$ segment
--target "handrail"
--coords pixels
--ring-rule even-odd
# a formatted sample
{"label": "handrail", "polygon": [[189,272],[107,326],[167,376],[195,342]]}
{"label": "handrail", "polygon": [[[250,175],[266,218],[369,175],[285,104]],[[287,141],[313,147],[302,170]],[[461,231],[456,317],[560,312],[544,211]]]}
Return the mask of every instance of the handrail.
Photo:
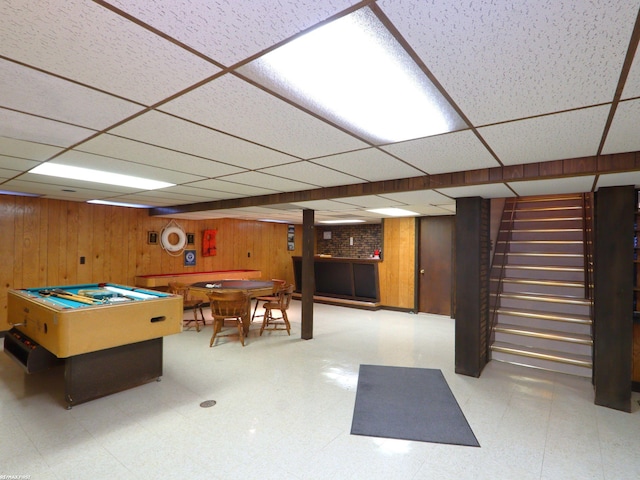
{"label": "handrail", "polygon": [[[489,343],[493,342],[494,329],[497,322],[497,314],[499,299],[499,295],[502,289],[502,285],[503,281],[508,250],[509,250],[513,227],[518,198],[516,197],[512,199],[510,197],[506,200],[501,219],[501,223],[496,241],[496,247],[494,251],[494,260],[498,249],[498,241],[503,230],[502,219],[504,219],[504,214],[508,205],[511,204],[511,212],[508,226],[506,230],[506,238],[504,242],[504,249],[502,253],[502,261],[495,294],[491,308],[492,315],[490,325],[491,338]],[[494,263],[492,260],[492,268]]]}
{"label": "handrail", "polygon": [[582,195],[583,232],[584,258],[584,290],[585,299],[593,300],[593,247],[592,243],[593,235],[593,218],[592,195],[584,192]]}

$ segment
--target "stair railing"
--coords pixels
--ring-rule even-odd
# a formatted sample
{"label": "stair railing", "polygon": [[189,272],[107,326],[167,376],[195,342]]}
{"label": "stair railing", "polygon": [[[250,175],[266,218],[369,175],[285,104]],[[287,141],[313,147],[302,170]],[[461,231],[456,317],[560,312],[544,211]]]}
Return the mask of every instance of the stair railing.
{"label": "stair railing", "polygon": [[499,297],[502,290],[503,281],[505,274],[505,270],[507,259],[507,254],[510,248],[510,243],[512,236],[515,215],[518,199],[517,198],[508,198],[503,209],[502,219],[508,206],[511,205],[511,211],[507,228],[503,230],[503,223],[501,220],[501,224],[496,242],[496,247],[494,251],[494,255],[492,261],[492,271],[495,263],[495,257],[498,252],[497,244],[501,233],[506,232],[506,237],[504,243],[502,255],[502,261],[499,267],[499,273],[497,285],[491,307],[490,340],[489,344],[493,343],[495,334],[494,331],[497,320],[497,313],[499,302]]}
{"label": "stair railing", "polygon": [[585,299],[593,300],[593,242],[593,195],[588,193],[583,193],[582,196],[583,234],[584,256],[584,277]]}

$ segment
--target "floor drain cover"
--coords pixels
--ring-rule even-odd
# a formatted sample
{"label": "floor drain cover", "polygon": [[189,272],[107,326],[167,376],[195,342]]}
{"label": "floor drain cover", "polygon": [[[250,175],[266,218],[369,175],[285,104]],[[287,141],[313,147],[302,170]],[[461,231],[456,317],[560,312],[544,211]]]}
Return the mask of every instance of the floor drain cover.
{"label": "floor drain cover", "polygon": [[213,406],[216,405],[216,401],[214,400],[208,400],[201,403],[200,402],[200,407],[204,408],[208,408]]}

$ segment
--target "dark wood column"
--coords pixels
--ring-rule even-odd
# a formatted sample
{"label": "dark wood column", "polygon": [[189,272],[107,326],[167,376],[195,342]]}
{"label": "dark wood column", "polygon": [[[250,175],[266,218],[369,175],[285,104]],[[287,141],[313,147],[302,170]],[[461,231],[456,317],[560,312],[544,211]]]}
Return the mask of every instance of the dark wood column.
{"label": "dark wood column", "polygon": [[633,319],[633,251],[635,191],[634,186],[600,188],[595,195],[595,214],[594,317],[594,361],[593,376],[595,391],[595,404],[624,411],[631,412],[631,395]]}
{"label": "dark wood column", "polygon": [[314,232],[314,210],[303,209],[302,270],[302,283],[303,287],[301,293],[301,338],[306,340],[313,338],[313,300],[315,289],[314,254],[315,243]]}
{"label": "dark wood column", "polygon": [[489,201],[478,197],[456,199],[455,238],[455,282],[456,307],[455,314],[455,373],[479,377],[488,360],[489,308],[489,252],[490,248],[489,229],[489,221],[490,205]]}

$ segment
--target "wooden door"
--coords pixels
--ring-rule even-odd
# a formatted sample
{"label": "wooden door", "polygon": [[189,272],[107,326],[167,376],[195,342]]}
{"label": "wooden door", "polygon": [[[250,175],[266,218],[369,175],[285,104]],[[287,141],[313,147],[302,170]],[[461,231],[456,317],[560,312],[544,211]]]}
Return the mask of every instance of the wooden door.
{"label": "wooden door", "polygon": [[420,219],[419,236],[418,282],[419,286],[419,298],[418,303],[420,312],[431,313],[445,315],[451,315],[452,296],[453,286],[452,282],[453,276],[454,230],[454,216],[441,216],[437,217],[425,217]]}

